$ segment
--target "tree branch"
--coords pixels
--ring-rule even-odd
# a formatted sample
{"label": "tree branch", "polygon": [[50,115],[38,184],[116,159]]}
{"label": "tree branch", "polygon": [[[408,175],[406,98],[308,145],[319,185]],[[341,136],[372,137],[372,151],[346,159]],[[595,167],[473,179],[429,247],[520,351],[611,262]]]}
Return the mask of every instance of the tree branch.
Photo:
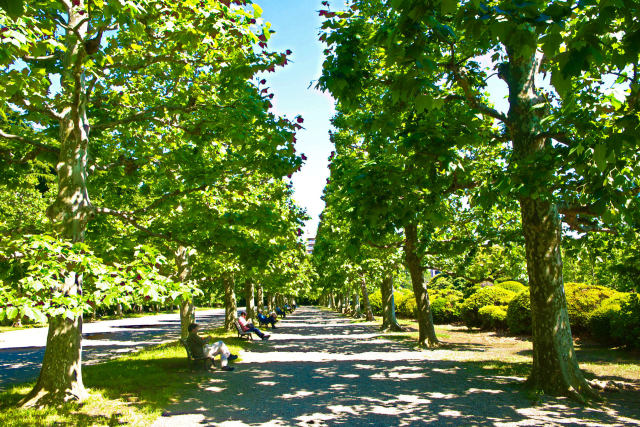
{"label": "tree branch", "polygon": [[136,219],[132,217],[130,213],[123,212],[114,210],[107,208],[96,207],[95,210],[96,213],[108,215],[113,216],[141,231],[150,236],[178,243],[182,245],[188,246],[190,244],[174,237],[171,233],[166,234],[160,233],[155,232],[144,226],[138,223]]}
{"label": "tree branch", "polygon": [[200,191],[204,191],[208,186],[208,184],[205,184],[198,187],[190,189],[184,190],[177,190],[163,195],[158,198],[149,205],[143,208],[137,209],[130,214],[135,215],[145,213],[161,204],[165,200],[174,197],[176,197]]}
{"label": "tree branch", "polygon": [[454,277],[462,278],[472,283],[479,283],[487,281],[493,282],[494,278],[490,277],[481,278],[479,279],[464,275],[457,272],[444,270],[435,266],[423,266],[424,269],[436,270],[448,275]]}
{"label": "tree branch", "polygon": [[[140,111],[122,119],[118,120],[107,120],[106,122],[93,124],[92,129],[108,129],[113,128],[119,125],[141,121],[147,121],[151,118],[148,116],[165,110],[169,111],[187,113],[208,107],[204,105],[181,106],[173,105],[161,105],[153,107]],[[229,107],[221,106],[215,106],[221,109]]]}
{"label": "tree branch", "polygon": [[451,60],[444,66],[453,73],[454,79],[462,89],[466,100],[470,103],[471,107],[477,110],[482,114],[492,117],[506,124],[509,121],[507,117],[496,110],[488,106],[478,99],[478,95],[474,93],[469,80],[455,60],[455,51],[453,45],[450,46],[451,52]]}
{"label": "tree branch", "polygon": [[0,137],[6,139],[18,141],[38,148],[42,150],[54,153],[59,155],[59,148],[53,147],[31,140],[18,135],[9,134],[0,129]]}

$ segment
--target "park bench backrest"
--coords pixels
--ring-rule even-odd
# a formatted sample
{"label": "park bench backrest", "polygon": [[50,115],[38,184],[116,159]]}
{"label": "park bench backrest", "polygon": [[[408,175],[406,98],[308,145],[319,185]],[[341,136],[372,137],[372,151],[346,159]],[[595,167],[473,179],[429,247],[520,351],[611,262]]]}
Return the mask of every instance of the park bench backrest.
{"label": "park bench backrest", "polygon": [[234,322],[234,323],[237,330],[240,334],[246,333],[246,332],[242,330],[242,328],[240,324],[236,319]]}

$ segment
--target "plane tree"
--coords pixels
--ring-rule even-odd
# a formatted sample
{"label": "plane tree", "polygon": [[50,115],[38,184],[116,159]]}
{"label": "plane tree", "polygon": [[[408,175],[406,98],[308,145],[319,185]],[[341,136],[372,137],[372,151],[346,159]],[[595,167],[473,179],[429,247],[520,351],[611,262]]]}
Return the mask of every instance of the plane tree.
{"label": "plane tree", "polygon": [[[21,16],[13,18],[0,11],[2,84],[0,91],[0,137],[5,155],[21,161],[48,161],[54,167],[56,196],[46,211],[55,232],[66,241],[79,244],[85,240],[87,228],[98,214],[110,214],[111,207],[99,207],[92,202],[92,195],[104,188],[98,179],[93,187],[92,178],[96,170],[115,168],[114,158],[125,167],[134,168],[137,161],[149,161],[150,169],[156,164],[139,150],[134,154],[128,144],[140,135],[146,125],[145,139],[149,156],[165,154],[162,146],[172,153],[173,138],[164,139],[158,136],[180,125],[174,122],[176,114],[189,115],[208,106],[231,109],[200,77],[208,72],[234,77],[234,81],[249,80],[258,71],[272,70],[286,61],[284,54],[268,52],[264,48],[270,30],[254,23],[260,12],[259,7],[249,7],[250,2],[190,1],[177,3],[159,0],[111,2],[75,0],[51,1],[24,4]],[[50,331],[40,377],[34,389],[23,401],[23,405],[41,405],[86,397],[81,371],[81,315],[67,316],[52,312],[48,319]],[[63,295],[81,295],[83,274],[79,271],[68,271],[57,280]],[[209,128],[222,125],[213,116]],[[205,176],[200,185],[208,183]]]}
{"label": "plane tree", "polygon": [[[575,232],[614,232],[618,223],[637,224],[638,182],[637,166],[639,73],[638,2],[625,1],[614,4],[592,2],[538,1],[519,3],[500,1],[461,2],[450,0],[417,3],[405,0],[354,1],[348,11],[336,12],[323,11],[329,32],[323,36],[331,50],[325,75],[334,96],[353,100],[368,87],[373,76],[370,52],[373,44],[379,60],[405,77],[400,84],[388,81],[391,105],[407,103],[417,106],[450,100],[453,91],[462,108],[495,121],[501,130],[501,137],[485,139],[486,145],[508,144],[503,156],[507,166],[505,175],[494,184],[497,190],[519,202],[531,295],[534,353],[529,383],[537,389],[582,399],[595,396],[579,369],[573,345],[564,296],[561,255],[562,221]],[[508,112],[501,112],[492,106],[487,97],[489,74],[494,72],[508,89]]]}

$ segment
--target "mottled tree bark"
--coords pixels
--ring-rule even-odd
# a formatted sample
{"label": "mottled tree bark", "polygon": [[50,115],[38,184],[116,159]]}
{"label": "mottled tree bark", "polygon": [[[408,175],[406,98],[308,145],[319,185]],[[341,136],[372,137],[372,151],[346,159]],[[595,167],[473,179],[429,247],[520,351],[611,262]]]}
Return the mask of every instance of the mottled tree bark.
{"label": "mottled tree bark", "polygon": [[262,285],[258,285],[257,288],[257,311],[261,313],[264,311],[264,298],[263,289]]}
{"label": "mottled tree bark", "polygon": [[365,277],[361,275],[360,288],[362,294],[362,298],[363,310],[367,321],[375,321],[369,299],[369,295],[366,283]]}
{"label": "mottled tree bark", "polygon": [[389,331],[402,331],[401,327],[397,321],[395,311],[395,304],[393,290],[393,275],[388,275],[383,279],[381,287],[383,322],[380,330]]}
{"label": "mottled tree bark", "polygon": [[[181,338],[185,339],[189,336],[188,327],[190,324],[195,322],[195,308],[192,297],[187,299],[183,296],[180,305]],[[191,273],[189,261],[188,257],[189,257],[188,249],[183,246],[179,246],[175,253],[175,260],[178,280],[182,283],[185,283],[189,278]]]}
{"label": "mottled tree bark", "polygon": [[362,312],[361,308],[359,292],[357,290],[355,291],[354,291],[351,299],[352,307],[352,315],[353,317],[358,318],[362,317]]}
{"label": "mottled tree bark", "polygon": [[[565,394],[581,400],[585,397],[597,397],[585,379],[578,365],[571,333],[563,284],[561,250],[561,221],[550,189],[542,182],[535,190],[536,197],[519,197],[523,232],[525,239],[527,269],[530,287],[533,349],[533,366],[528,382],[535,388],[551,394]],[[509,130],[514,146],[513,162],[518,164],[517,170],[524,179],[553,174],[552,166],[535,160],[550,142],[546,139],[537,137],[542,128],[540,120],[546,112],[535,105],[545,101],[538,96],[535,82],[543,57],[539,52],[529,56],[520,56],[520,46],[507,46],[509,62],[502,75],[509,88]]]}
{"label": "mottled tree bark", "polygon": [[428,293],[424,276],[424,270],[421,265],[420,258],[417,254],[417,226],[413,224],[405,226],[405,241],[404,245],[405,263],[410,274],[417,307],[417,317],[419,328],[418,346],[436,347],[439,343],[435,331]]}
{"label": "mottled tree bark", "polygon": [[[89,123],[86,112],[87,104],[87,91],[82,64],[86,54],[83,47],[82,41],[87,33],[87,23],[78,12],[82,8],[69,8],[68,13],[68,24],[77,33],[77,38],[68,37],[63,62],[65,72],[61,76],[61,91],[69,97],[69,105],[60,121],[60,152],[57,166],[58,192],[55,202],[47,209],[47,214],[64,238],[73,242],[83,242],[88,222],[95,212],[90,200],[87,185],[88,137]],[[35,386],[19,404],[26,407],[36,407],[59,404],[64,401],[85,399],[88,394],[83,384],[81,367],[82,351],[82,315],[70,319],[64,315],[49,318],[49,327],[45,352],[39,377]],[[68,295],[82,295],[83,276],[69,270],[62,285],[63,292]]]}
{"label": "mottled tree bark", "polygon": [[247,318],[255,322],[256,320],[255,297],[255,287],[253,281],[246,279],[244,286],[244,293],[246,304],[246,308]]}
{"label": "mottled tree bark", "polygon": [[225,323],[224,325],[226,330],[235,330],[234,322],[237,320],[237,305],[235,291],[235,287],[234,278],[232,274],[228,273],[223,276],[223,280],[225,295]]}

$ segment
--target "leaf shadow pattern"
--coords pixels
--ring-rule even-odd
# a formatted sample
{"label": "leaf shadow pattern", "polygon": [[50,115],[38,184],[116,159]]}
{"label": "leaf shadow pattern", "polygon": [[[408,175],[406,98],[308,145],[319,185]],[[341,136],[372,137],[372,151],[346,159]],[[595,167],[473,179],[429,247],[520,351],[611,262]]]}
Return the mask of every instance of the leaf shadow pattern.
{"label": "leaf shadow pattern", "polygon": [[[583,407],[565,398],[543,396],[534,407],[521,383],[529,368],[527,363],[511,363],[499,360],[471,361],[443,360],[441,350],[415,351],[407,344],[383,338],[372,326],[351,323],[349,319],[314,308],[301,307],[276,330],[271,341],[254,343],[250,353],[245,353],[235,372],[208,377],[170,406],[156,422],[156,426],[183,425],[213,425],[237,422],[249,424],[294,425],[422,425],[429,422],[438,425],[510,424],[541,425],[559,423],[573,425],[596,424],[617,425],[640,422],[640,405],[630,403],[640,401],[640,393],[633,391],[611,394],[603,407]],[[483,352],[482,346],[468,346],[467,351]]]}

